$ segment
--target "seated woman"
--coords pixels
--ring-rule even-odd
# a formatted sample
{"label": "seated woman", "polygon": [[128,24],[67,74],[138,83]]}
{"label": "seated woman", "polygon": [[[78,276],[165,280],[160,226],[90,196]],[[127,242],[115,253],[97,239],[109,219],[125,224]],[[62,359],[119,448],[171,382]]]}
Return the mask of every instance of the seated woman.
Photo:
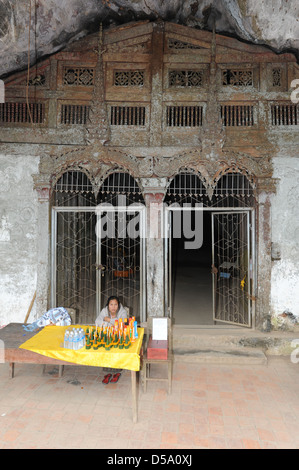
{"label": "seated woman", "polygon": [[128,317],[127,312],[120,302],[117,296],[109,296],[106,306],[102,309],[95,322],[96,326],[100,327],[101,326],[113,326],[115,321],[120,319],[120,318],[124,319]]}

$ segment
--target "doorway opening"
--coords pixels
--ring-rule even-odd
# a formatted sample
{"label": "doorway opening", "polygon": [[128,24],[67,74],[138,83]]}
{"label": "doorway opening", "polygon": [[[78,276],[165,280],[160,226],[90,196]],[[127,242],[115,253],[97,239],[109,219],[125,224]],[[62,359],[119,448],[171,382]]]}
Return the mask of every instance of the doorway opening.
{"label": "doorway opening", "polygon": [[213,308],[213,287],[211,271],[212,255],[211,212],[203,211],[202,216],[202,244],[199,248],[189,249],[186,247],[189,240],[184,235],[180,238],[173,238],[171,244],[171,254],[172,264],[171,268],[172,278],[172,314],[175,325],[214,325],[212,312]]}
{"label": "doorway opening", "polygon": [[[166,300],[167,308],[175,325],[193,326],[208,325],[234,325],[251,327],[254,313],[255,271],[255,252],[254,245],[255,235],[253,186],[245,174],[237,173],[226,173],[217,178],[212,193],[210,188],[208,196],[204,180],[197,174],[184,172],[175,176],[169,185],[165,200],[168,205],[168,236],[166,252],[166,261],[168,270]],[[187,236],[185,231],[186,225],[184,220],[184,213],[188,213]],[[190,237],[193,233],[193,243],[190,243]],[[180,234],[176,228],[181,224]]]}
{"label": "doorway opening", "polygon": [[[143,198],[137,183],[132,176],[125,172],[120,171],[109,174],[98,187],[94,187],[89,177],[83,171],[68,170],[58,179],[53,190],[52,208],[51,289],[51,307],[62,306],[76,310],[76,321],[83,324],[94,323],[96,317],[105,305],[110,295],[117,295],[129,314],[139,320],[144,310],[144,251],[142,231],[145,224]],[[132,204],[137,205],[133,209]]]}

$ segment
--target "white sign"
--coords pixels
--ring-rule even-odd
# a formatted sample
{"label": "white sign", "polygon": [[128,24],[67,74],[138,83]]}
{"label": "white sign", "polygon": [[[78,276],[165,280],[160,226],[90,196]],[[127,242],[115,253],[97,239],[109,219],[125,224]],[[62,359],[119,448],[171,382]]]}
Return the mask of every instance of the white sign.
{"label": "white sign", "polygon": [[153,318],[152,337],[153,340],[167,340],[167,318]]}

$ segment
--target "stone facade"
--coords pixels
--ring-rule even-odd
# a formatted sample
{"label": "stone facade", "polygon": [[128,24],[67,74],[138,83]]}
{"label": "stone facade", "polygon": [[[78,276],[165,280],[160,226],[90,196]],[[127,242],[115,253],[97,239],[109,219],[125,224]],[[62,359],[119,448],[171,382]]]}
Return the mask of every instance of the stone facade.
{"label": "stone facade", "polygon": [[[246,175],[253,185],[256,203],[255,232],[256,288],[253,294],[255,306],[252,324],[258,327],[268,313],[276,315],[287,309],[298,314],[298,249],[295,241],[298,237],[296,191],[298,176],[298,139],[299,109],[290,101],[291,83],[298,74],[298,66],[292,54],[277,55],[264,47],[249,45],[230,38],[169,23],[144,21],[100,32],[72,44],[65,50],[54,55],[30,70],[30,80],[27,84],[26,73],[18,73],[6,79],[6,103],[2,105],[0,118],[1,218],[0,245],[2,261],[1,278],[1,324],[23,320],[35,290],[37,294],[33,315],[39,315],[50,306],[51,274],[50,270],[51,246],[50,217],[51,197],[54,186],[63,173],[71,169],[82,171],[87,174],[96,192],[107,175],[120,169],[135,177],[143,194],[147,210],[153,201],[163,201],[167,185],[182,170],[198,173],[205,184],[208,194],[212,194],[221,175],[233,172]],[[167,265],[164,258],[163,239],[147,240],[146,261],[147,284],[146,295],[147,315],[165,315],[164,300]]]}

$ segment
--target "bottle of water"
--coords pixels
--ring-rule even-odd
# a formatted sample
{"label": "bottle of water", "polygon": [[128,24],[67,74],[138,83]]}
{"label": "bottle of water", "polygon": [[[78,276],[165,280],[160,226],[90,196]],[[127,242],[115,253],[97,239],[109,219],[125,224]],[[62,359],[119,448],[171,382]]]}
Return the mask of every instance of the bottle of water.
{"label": "bottle of water", "polygon": [[64,336],[64,348],[69,348],[69,332],[67,329]]}
{"label": "bottle of water", "polygon": [[76,329],[75,332],[74,337],[74,341],[75,345],[74,349],[77,350],[79,349],[79,338],[80,340],[78,329]]}
{"label": "bottle of water", "polygon": [[80,341],[80,348],[83,348],[85,344],[85,334],[83,329],[81,328],[79,329]]}
{"label": "bottle of water", "polygon": [[74,349],[74,335],[72,330],[69,335],[69,349]]}

